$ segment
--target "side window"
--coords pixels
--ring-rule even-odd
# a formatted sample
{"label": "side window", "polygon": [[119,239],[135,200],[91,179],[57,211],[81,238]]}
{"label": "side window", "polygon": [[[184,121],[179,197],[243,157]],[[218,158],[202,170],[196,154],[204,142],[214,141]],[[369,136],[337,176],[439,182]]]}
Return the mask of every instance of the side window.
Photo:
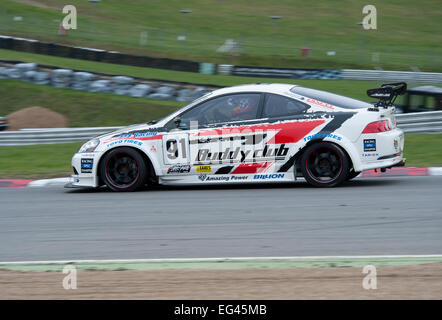
{"label": "side window", "polygon": [[261,95],[258,93],[246,93],[244,94],[236,94],[223,96],[209,100],[185,112],[180,115],[181,123],[185,126],[189,126],[191,121],[198,121],[199,126],[204,125],[222,123],[235,121],[256,119]]}
{"label": "side window", "polygon": [[271,118],[280,117],[291,116],[299,114],[306,112],[309,108],[309,106],[296,100],[288,98],[283,96],[273,94],[269,94],[266,96],[266,100],[263,111],[263,116]]}

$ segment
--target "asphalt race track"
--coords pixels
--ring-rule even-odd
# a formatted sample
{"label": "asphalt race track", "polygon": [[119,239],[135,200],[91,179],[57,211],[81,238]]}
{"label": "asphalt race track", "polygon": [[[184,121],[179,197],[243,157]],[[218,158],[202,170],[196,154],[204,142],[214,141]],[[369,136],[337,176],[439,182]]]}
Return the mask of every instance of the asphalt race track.
{"label": "asphalt race track", "polygon": [[87,191],[57,187],[25,188],[0,188],[0,261],[111,259],[126,259],[278,256],[442,254],[442,177],[397,177],[356,179],[336,189],[316,189],[303,182],[293,184],[176,188],[160,188],[132,193],[113,193],[104,188],[97,191]]}

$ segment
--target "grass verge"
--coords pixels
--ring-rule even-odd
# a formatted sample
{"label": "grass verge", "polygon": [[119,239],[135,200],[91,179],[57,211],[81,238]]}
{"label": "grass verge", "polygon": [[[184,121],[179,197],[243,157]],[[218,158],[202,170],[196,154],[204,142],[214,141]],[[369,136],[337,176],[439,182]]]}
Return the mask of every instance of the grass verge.
{"label": "grass verge", "polygon": [[[408,69],[412,66],[434,71],[441,69],[440,49],[441,7],[436,0],[402,0],[399,5],[396,0],[387,0],[377,3],[377,30],[363,30],[357,23],[365,17],[361,9],[367,4],[364,0],[342,1],[333,5],[325,0],[294,2],[290,0],[269,1],[255,0],[252,7],[246,1],[225,0],[221,1],[189,0],[183,5],[183,1],[139,0],[124,1],[118,0],[107,0],[95,5],[83,0],[72,0],[68,3],[76,6],[78,15],[78,28],[63,37],[57,35],[59,23],[66,16],[61,12],[65,3],[55,0],[26,1],[22,0],[3,0],[0,12],[0,31],[4,34],[10,34],[41,39],[47,41],[102,48],[146,55],[181,58],[192,60],[247,65],[288,66],[326,68],[344,67],[371,68],[379,66],[385,69],[396,68]],[[227,39],[233,39],[241,44],[242,55],[217,54],[217,50]],[[313,48],[309,57],[300,57],[300,48]],[[178,10],[184,7],[193,11],[184,17]],[[283,16],[279,21],[270,20],[271,15]],[[176,40],[183,33],[187,36],[186,41]],[[17,16],[23,17],[19,22],[13,19]],[[328,55],[328,51],[334,51],[336,55]]]}
{"label": "grass verge", "polygon": [[14,263],[0,263],[0,270],[10,270],[26,272],[62,272],[65,265],[74,265],[78,271],[107,270],[113,271],[132,270],[164,270],[168,269],[179,270],[227,270],[250,269],[277,269],[300,268],[319,268],[342,267],[363,267],[367,265],[386,266],[396,266],[415,265],[442,262],[442,256],[424,256],[380,257],[321,257],[265,258],[241,258],[185,259],[180,260],[170,259],[134,260],[126,260],[78,261]]}
{"label": "grass verge", "polygon": [[[71,167],[70,163],[72,155],[80,148],[81,143],[70,143],[68,144],[40,145],[30,146],[20,146],[0,147],[0,178],[31,178],[31,179],[66,176],[71,174]],[[407,166],[421,167],[436,166],[442,166],[442,134],[406,134],[405,141],[405,156],[407,159]]]}
{"label": "grass verge", "polygon": [[80,147],[82,143],[68,143],[66,144],[36,145],[28,146],[14,146],[0,147],[0,178],[26,178],[33,179],[59,177],[65,177],[71,174],[72,170],[71,165],[71,159],[73,155]]}

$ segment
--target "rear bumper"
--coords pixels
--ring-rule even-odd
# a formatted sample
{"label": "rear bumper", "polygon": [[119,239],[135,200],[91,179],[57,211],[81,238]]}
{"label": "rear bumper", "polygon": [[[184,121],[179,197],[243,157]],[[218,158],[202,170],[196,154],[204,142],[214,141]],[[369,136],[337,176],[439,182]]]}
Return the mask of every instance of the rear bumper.
{"label": "rear bumper", "polygon": [[362,134],[356,143],[360,157],[360,162],[358,168],[354,168],[358,171],[364,171],[364,170],[388,168],[405,165],[405,158],[403,157],[404,143],[404,134],[402,130],[398,128],[387,132],[372,134]]}
{"label": "rear bumper", "polygon": [[360,169],[360,170],[357,171],[361,171],[375,169],[389,168],[396,167],[404,166],[406,160],[401,153],[400,155],[394,158],[380,161],[378,161],[374,163],[363,164]]}

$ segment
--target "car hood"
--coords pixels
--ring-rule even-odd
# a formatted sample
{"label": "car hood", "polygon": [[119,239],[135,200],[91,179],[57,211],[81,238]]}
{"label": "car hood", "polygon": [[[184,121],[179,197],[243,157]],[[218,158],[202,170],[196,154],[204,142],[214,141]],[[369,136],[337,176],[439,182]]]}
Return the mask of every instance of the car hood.
{"label": "car hood", "polygon": [[135,131],[142,131],[146,132],[151,131],[155,131],[161,127],[157,125],[159,124],[148,124],[144,123],[142,124],[137,124],[124,127],[117,130],[111,131],[109,132],[96,137],[95,138],[100,140],[113,137],[117,135],[123,134]]}

